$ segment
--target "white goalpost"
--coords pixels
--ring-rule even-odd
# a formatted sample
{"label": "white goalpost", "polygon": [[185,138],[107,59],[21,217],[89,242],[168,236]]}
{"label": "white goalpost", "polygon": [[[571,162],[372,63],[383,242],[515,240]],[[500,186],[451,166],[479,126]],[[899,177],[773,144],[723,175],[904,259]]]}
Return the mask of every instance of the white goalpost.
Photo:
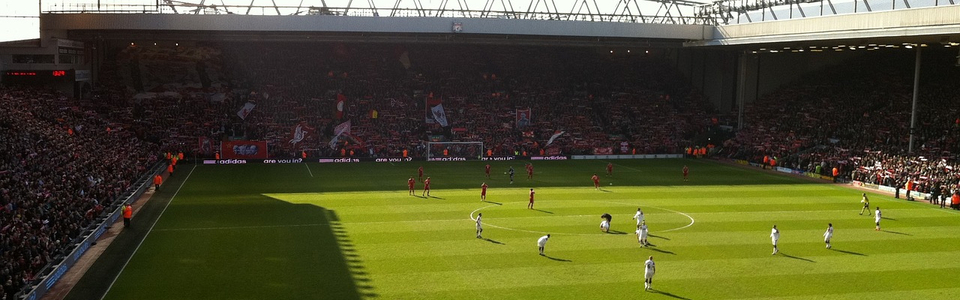
{"label": "white goalpost", "polygon": [[484,151],[483,142],[428,142],[427,144],[426,155],[427,161],[454,161],[477,160],[481,159]]}

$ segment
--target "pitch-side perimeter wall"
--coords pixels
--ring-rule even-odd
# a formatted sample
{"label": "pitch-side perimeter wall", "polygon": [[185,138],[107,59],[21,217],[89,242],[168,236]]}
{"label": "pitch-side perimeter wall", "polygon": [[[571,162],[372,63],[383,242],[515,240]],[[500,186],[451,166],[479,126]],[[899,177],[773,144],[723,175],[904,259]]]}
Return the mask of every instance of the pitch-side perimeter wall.
{"label": "pitch-side perimeter wall", "polygon": [[134,183],[134,187],[130,190],[122,197],[122,201],[113,207],[106,208],[111,211],[100,223],[93,227],[93,230],[87,230],[81,240],[69,255],[68,255],[58,264],[53,266],[51,272],[45,274],[36,286],[33,286],[31,291],[24,295],[21,299],[34,300],[42,298],[45,293],[56,284],[59,280],[82,256],[97,240],[122,214],[122,209],[125,204],[133,203],[151,186],[153,177],[157,173],[162,171],[166,163],[158,163]]}

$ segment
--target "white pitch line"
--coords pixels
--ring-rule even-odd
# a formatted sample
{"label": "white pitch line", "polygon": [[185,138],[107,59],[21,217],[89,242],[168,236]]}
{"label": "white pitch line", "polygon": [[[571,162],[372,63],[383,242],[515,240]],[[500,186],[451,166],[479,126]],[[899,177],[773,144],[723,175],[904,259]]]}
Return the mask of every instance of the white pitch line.
{"label": "white pitch line", "polygon": [[309,167],[309,163],[304,163],[304,164],[306,167],[309,173],[311,178],[315,176],[312,173],[311,169]]}
{"label": "white pitch line", "polygon": [[121,269],[114,278],[100,299],[104,299],[126,267],[138,251],[141,246],[146,239],[153,230],[154,227],[161,217],[169,205],[175,198],[184,185],[192,174],[196,167],[196,165],[194,165],[190,172],[178,188],[175,193],[164,207],[160,214],[157,218],[153,223],[148,231],[143,238],[138,244],[133,253],[129,256]]}
{"label": "white pitch line", "polygon": [[[653,232],[667,232],[679,230],[687,228],[693,226],[695,223],[695,219],[691,216],[687,214],[682,212],[664,208],[653,206],[646,205],[650,207],[657,209],[663,210],[679,214],[684,216],[688,218],[691,222],[686,225],[681,227],[664,230],[656,231],[650,231]],[[634,203],[628,203],[616,202],[602,201],[604,202],[617,204],[630,205],[639,205]]]}
{"label": "white pitch line", "polygon": [[[593,234],[571,233],[550,233],[541,231],[525,230],[499,226],[491,224],[485,222],[481,225],[507,230],[522,232],[538,234],[543,234],[566,235],[599,235],[595,233]],[[470,213],[469,218],[473,221],[477,220],[473,216],[474,213],[480,210],[491,207],[496,206],[501,206],[493,204],[495,205],[491,205],[479,208],[475,210]]]}
{"label": "white pitch line", "polygon": [[[646,206],[675,213],[685,216],[692,221],[688,224],[681,227],[657,231],[650,231],[653,232],[667,232],[679,230],[690,227],[695,224],[695,219],[691,216],[685,213],[673,210],[651,206]],[[505,227],[487,223],[482,224],[490,227],[514,231],[541,234],[547,234],[549,233],[542,231],[528,230]],[[475,221],[474,214],[478,211],[491,207],[501,205],[489,205],[477,209],[471,212],[469,215],[470,220]],[[551,233],[550,234],[571,235],[604,235],[604,233],[583,234],[583,233]],[[605,201],[599,201],[602,202],[627,205],[637,205],[632,203],[611,202]],[[570,217],[593,216],[591,215],[572,215],[574,216],[565,215],[561,217]],[[583,200],[587,202],[591,200]]]}

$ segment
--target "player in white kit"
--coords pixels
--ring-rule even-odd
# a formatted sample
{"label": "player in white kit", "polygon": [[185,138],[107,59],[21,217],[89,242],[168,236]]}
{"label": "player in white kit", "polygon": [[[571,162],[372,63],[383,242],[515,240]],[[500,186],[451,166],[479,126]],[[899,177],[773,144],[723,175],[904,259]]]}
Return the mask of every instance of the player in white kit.
{"label": "player in white kit", "polygon": [[550,234],[548,234],[544,236],[538,239],[538,243],[537,241],[539,253],[541,256],[544,255],[544,249],[545,245],[550,237]]}
{"label": "player in white kit", "polygon": [[609,232],[610,224],[609,220],[603,219],[600,224],[600,229],[604,232]]}
{"label": "player in white kit", "polygon": [[875,213],[875,217],[876,231],[880,231],[880,222],[882,218],[881,213],[881,211],[879,207],[877,207]]}
{"label": "player in white kit", "polygon": [[482,223],[481,219],[482,217],[482,213],[479,213],[476,219],[476,238],[482,238],[481,234],[483,230],[482,227]]}
{"label": "player in white kit", "polygon": [[638,241],[641,245],[642,246],[646,246],[650,244],[647,242],[648,232],[648,228],[644,221],[636,232],[638,237]]}
{"label": "player in white kit", "polygon": [[637,222],[637,228],[639,229],[641,225],[644,221],[644,214],[640,208],[639,207],[634,217],[632,218],[635,219]]}
{"label": "player in white kit", "polygon": [[828,223],[828,227],[824,234],[824,241],[826,245],[826,248],[829,249],[831,248],[831,240],[833,233],[834,230],[832,226],[832,223]]}
{"label": "player in white kit", "polygon": [[644,264],[645,268],[644,281],[645,286],[645,290],[652,290],[652,279],[654,275],[656,270],[654,261],[651,255],[648,260]]}
{"label": "player in white kit", "polygon": [[773,251],[772,255],[775,255],[778,251],[777,245],[780,235],[780,233],[776,226],[777,225],[773,225],[772,231],[770,236],[772,240],[773,247]]}

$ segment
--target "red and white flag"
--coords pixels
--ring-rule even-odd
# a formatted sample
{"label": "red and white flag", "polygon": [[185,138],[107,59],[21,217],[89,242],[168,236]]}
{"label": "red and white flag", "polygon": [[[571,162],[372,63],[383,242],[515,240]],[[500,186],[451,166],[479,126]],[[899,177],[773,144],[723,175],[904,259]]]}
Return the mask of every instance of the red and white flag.
{"label": "red and white flag", "polygon": [[245,119],[250,113],[254,108],[257,105],[252,102],[247,102],[237,113],[237,114],[240,118],[245,120]]}
{"label": "red and white flag", "polygon": [[343,134],[347,134],[351,133],[351,121],[347,121],[342,123],[338,125],[334,128],[334,134],[338,136]]}
{"label": "red and white flag", "polygon": [[427,108],[429,109],[428,118],[428,122],[430,118],[431,118],[442,126],[445,127],[450,126],[445,113],[444,109],[442,105],[442,100],[438,97],[434,98],[433,93],[430,93],[426,100]]}
{"label": "red and white flag", "polygon": [[301,122],[293,127],[291,134],[291,138],[288,143],[295,145],[301,142],[309,137],[315,130],[309,127],[305,122]]}
{"label": "red and white flag", "polygon": [[549,146],[550,145],[554,142],[556,138],[560,137],[561,135],[565,133],[565,131],[560,131],[558,130],[552,135],[548,141],[545,146]]}
{"label": "red and white flag", "polygon": [[199,136],[198,139],[198,146],[199,152],[203,155],[211,155],[213,151],[213,148],[212,141],[209,137],[205,136]]}
{"label": "red and white flag", "polygon": [[338,93],[337,96],[336,108],[337,112],[336,117],[338,119],[342,119],[343,117],[345,106],[346,97],[341,93]]}

